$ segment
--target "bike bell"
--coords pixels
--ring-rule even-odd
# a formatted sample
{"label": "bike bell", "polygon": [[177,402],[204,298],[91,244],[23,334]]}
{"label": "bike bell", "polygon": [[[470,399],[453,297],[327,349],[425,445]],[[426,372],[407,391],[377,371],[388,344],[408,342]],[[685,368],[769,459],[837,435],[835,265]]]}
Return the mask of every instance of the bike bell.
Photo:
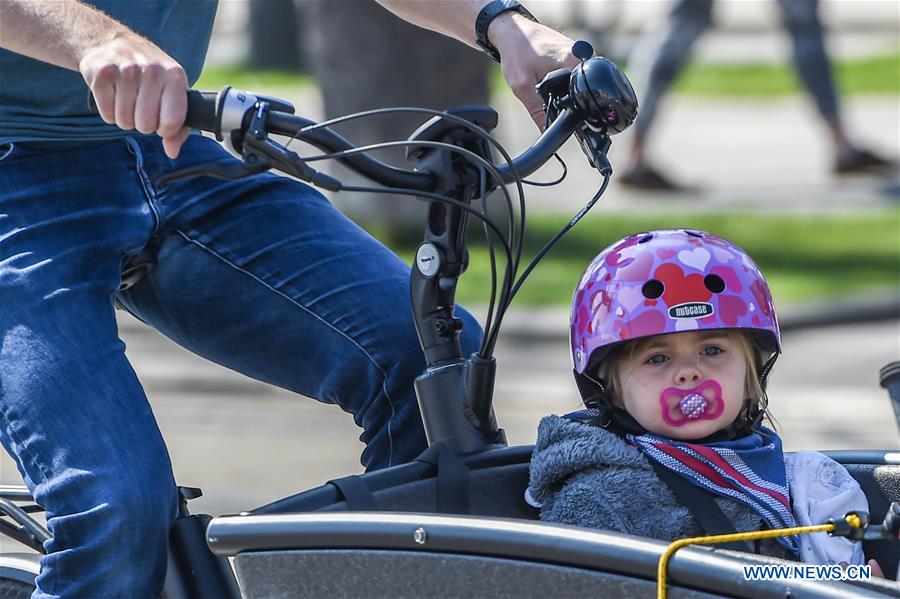
{"label": "bike bell", "polygon": [[593,57],[593,49],[589,43],[579,40],[573,47],[573,54],[581,60],[581,64],[572,71],[569,87],[570,96],[584,120],[592,130],[605,132],[611,135],[625,130],[633,123],[637,115],[638,103],[634,89],[622,70],[612,61],[604,57]]}

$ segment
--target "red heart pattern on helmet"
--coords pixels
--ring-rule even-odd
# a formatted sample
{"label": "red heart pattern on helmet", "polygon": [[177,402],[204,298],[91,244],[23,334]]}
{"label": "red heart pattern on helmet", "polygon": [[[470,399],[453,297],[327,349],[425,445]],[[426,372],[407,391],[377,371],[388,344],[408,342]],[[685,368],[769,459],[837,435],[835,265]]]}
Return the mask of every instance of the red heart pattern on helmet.
{"label": "red heart pattern on helmet", "polygon": [[728,295],[718,297],[719,310],[719,314],[722,321],[729,326],[735,326],[738,322],[739,318],[748,312],[746,303],[740,297]]}
{"label": "red heart pattern on helmet", "polygon": [[713,294],[704,284],[703,275],[695,273],[685,276],[683,271],[677,264],[667,263],[659,267],[654,274],[654,278],[662,282],[664,286],[663,299],[667,306],[671,307],[688,302],[707,302]]}

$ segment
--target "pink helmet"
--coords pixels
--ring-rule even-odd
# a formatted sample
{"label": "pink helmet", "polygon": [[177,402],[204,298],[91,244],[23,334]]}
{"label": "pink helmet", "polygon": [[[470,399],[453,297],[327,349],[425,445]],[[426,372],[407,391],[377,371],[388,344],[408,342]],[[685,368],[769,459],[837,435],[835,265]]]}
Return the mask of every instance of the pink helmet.
{"label": "pink helmet", "polygon": [[588,266],[575,290],[570,320],[570,340],[576,375],[595,368],[613,346],[625,341],[662,334],[694,330],[741,329],[756,332],[764,348],[776,355],[781,351],[780,333],[770,291],[757,265],[741,248],[719,237],[703,232],[682,229],[651,231],[630,236],[606,248]]}

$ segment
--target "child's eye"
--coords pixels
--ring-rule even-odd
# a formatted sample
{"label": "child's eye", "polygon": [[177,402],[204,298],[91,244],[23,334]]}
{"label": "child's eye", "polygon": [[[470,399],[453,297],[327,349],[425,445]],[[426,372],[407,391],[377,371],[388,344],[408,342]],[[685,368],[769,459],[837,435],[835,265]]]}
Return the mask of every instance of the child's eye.
{"label": "child's eye", "polygon": [[647,359],[646,363],[651,364],[661,364],[668,360],[667,356],[660,354],[656,354]]}
{"label": "child's eye", "polygon": [[702,355],[712,356],[722,354],[724,350],[716,346],[711,346],[704,348],[701,352]]}

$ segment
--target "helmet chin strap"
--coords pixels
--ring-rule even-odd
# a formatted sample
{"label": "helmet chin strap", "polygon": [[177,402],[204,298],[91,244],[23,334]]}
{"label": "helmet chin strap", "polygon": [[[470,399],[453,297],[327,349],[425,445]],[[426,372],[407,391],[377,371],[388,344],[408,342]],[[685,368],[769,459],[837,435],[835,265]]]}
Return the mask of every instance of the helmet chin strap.
{"label": "helmet chin strap", "polygon": [[758,374],[760,384],[763,390],[765,390],[768,375],[769,375],[776,361],[780,354],[777,350],[772,355],[763,365],[760,370]]}

